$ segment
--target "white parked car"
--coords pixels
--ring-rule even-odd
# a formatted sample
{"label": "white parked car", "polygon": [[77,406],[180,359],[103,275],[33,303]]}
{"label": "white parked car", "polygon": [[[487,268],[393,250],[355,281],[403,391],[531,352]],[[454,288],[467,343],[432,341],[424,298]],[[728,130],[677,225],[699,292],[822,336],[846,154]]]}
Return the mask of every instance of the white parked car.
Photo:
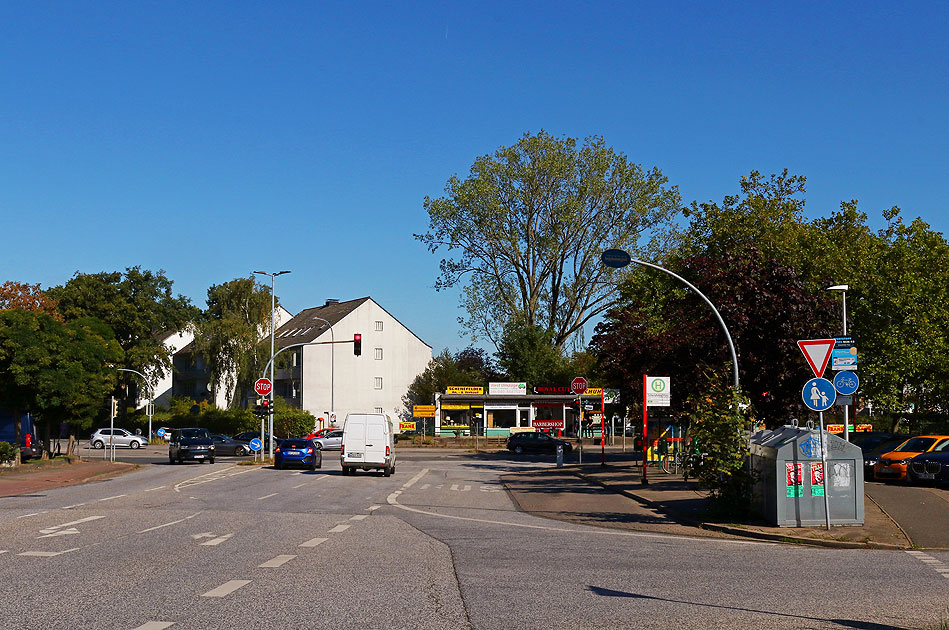
{"label": "white parked car", "polygon": [[312,440],[318,450],[339,450],[342,446],[343,434],[345,433],[341,430],[334,430],[324,434],[323,436]]}
{"label": "white parked car", "polygon": [[93,433],[90,438],[90,444],[92,448],[99,449],[112,446],[121,447],[128,447],[133,449],[137,449],[147,445],[147,439],[143,436],[133,434],[124,429],[118,428],[100,428]]}

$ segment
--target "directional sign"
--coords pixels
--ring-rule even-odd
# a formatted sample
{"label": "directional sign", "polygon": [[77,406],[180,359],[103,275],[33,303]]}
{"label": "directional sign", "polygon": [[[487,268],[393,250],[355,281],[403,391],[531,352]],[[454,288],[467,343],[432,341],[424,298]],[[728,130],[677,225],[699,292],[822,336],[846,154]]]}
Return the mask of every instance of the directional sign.
{"label": "directional sign", "polygon": [[583,394],[588,388],[588,384],[587,380],[583,377],[576,377],[571,384],[571,390],[575,395],[579,396]]}
{"label": "directional sign", "polygon": [[836,342],[836,339],[817,339],[815,340],[799,340],[797,343],[814,373],[816,377],[820,378],[824,372]]}
{"label": "directional sign", "polygon": [[249,446],[252,450],[256,452],[261,450],[263,444],[259,438],[255,438],[250,441]]}
{"label": "directional sign", "polygon": [[802,391],[802,398],[806,406],[814,411],[821,412],[825,411],[833,406],[836,399],[836,391],[832,383],[826,379],[820,378],[813,378],[806,383]]}
{"label": "directional sign", "polygon": [[840,371],[835,375],[833,383],[837,392],[843,396],[850,396],[857,391],[859,384],[859,379],[856,373],[848,370],[849,371]]}
{"label": "directional sign", "polygon": [[157,435],[160,437],[164,437],[166,432],[164,428],[159,428],[157,431]]}
{"label": "directional sign", "polygon": [[272,390],[272,384],[270,380],[266,378],[259,378],[255,383],[255,392],[261,396],[265,396],[269,394]]}

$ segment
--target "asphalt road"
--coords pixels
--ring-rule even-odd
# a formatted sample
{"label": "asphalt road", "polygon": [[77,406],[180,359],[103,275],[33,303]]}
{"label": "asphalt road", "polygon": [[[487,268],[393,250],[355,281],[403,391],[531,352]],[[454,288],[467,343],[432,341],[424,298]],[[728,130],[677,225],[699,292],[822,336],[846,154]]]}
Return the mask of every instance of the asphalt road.
{"label": "asphalt road", "polygon": [[110,480],[0,501],[0,594],[4,620],[19,628],[111,628],[153,630],[168,628],[627,628],[928,628],[948,617],[949,581],[940,573],[949,563],[949,552],[910,553],[893,551],[837,550],[615,530],[547,520],[518,510],[500,482],[501,474],[547,463],[516,460],[512,457],[416,456],[401,459],[393,477],[365,473],[342,477],[337,459],[328,453],[321,471],[278,471],[219,459],[215,464],[173,466],[146,451],[134,454],[142,469]]}

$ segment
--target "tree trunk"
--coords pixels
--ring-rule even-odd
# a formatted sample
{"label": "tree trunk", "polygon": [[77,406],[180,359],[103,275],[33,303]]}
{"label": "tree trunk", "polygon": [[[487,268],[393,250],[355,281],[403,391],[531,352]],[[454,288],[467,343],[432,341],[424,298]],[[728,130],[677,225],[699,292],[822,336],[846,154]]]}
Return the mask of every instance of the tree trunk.
{"label": "tree trunk", "polygon": [[20,410],[14,409],[12,414],[14,421],[15,443],[15,462],[18,467],[21,463],[21,450],[22,438],[21,417]]}

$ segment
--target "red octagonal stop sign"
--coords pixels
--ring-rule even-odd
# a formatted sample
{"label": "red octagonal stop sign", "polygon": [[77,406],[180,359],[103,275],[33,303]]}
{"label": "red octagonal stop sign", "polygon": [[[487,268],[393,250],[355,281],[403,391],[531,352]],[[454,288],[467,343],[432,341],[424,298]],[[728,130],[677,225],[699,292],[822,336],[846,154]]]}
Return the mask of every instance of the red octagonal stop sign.
{"label": "red octagonal stop sign", "polygon": [[255,383],[255,392],[261,396],[265,396],[269,394],[272,390],[272,385],[271,381],[267,378],[259,378]]}
{"label": "red octagonal stop sign", "polygon": [[588,384],[587,380],[583,377],[577,377],[572,381],[571,385],[571,389],[573,393],[579,396],[583,394],[588,388]]}

